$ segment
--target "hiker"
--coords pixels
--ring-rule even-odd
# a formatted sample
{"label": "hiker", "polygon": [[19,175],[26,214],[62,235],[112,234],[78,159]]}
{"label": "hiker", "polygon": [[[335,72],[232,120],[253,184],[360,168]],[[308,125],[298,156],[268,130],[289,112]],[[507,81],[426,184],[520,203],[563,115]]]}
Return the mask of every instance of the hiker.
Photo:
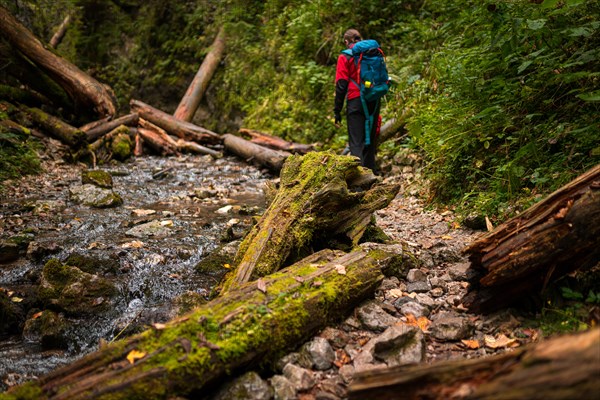
{"label": "hiker", "polygon": [[[336,126],[340,127],[341,119],[341,112],[343,108],[344,98],[347,98],[346,109],[347,125],[349,140],[349,150],[351,154],[360,158],[361,165],[370,169],[377,173],[375,160],[377,147],[376,138],[379,122],[379,101],[362,102],[360,96],[358,67],[355,62],[355,58],[346,52],[342,52],[338,58],[336,69],[334,119]],[[354,29],[350,29],[345,32],[343,39],[347,49],[352,49],[362,38],[359,32]],[[375,123],[371,124],[370,140],[366,140],[366,116],[364,108],[366,106]]]}

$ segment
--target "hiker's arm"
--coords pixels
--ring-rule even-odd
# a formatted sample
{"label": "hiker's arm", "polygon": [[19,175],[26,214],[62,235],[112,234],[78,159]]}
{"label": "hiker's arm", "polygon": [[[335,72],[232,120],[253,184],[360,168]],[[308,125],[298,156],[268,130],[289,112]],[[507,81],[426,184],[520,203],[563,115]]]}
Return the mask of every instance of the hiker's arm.
{"label": "hiker's arm", "polygon": [[334,106],[334,113],[337,124],[341,119],[341,112],[343,108],[345,98],[347,93],[349,80],[349,73],[347,63],[347,59],[344,55],[340,55],[338,58],[336,69],[335,99]]}

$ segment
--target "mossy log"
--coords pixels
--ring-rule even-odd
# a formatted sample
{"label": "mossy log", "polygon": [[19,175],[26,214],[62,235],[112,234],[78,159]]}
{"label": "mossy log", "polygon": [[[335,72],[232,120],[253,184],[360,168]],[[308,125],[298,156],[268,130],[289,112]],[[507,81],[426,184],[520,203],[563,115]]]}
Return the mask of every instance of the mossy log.
{"label": "mossy log", "polygon": [[594,329],[586,332],[559,337],[520,348],[499,355],[475,359],[441,362],[427,365],[401,366],[388,369],[363,372],[355,375],[349,389],[349,399],[354,400],[385,400],[395,398],[410,399],[470,399],[489,400],[512,399],[537,399],[552,400],[597,398],[600,388],[600,329]]}
{"label": "mossy log", "polygon": [[280,187],[273,201],[259,221],[244,239],[236,256],[236,269],[232,272],[223,285],[223,292],[243,283],[273,273],[300,255],[313,249],[344,245],[350,247],[357,244],[371,221],[373,212],[388,205],[398,192],[400,186],[393,184],[385,184],[368,169],[361,167],[357,158],[350,156],[341,156],[326,152],[313,152],[303,156],[295,155],[288,157],[280,174]]}
{"label": "mossy log", "polygon": [[212,45],[210,50],[204,59],[200,67],[174,113],[175,119],[191,122],[197,110],[210,81],[216,70],[220,62],[225,50],[225,36],[224,29],[222,26]]}
{"label": "mossy log", "polygon": [[166,113],[140,101],[135,99],[130,102],[132,110],[138,113],[140,117],[158,126],[171,134],[183,139],[200,143],[215,144],[221,143],[223,139],[220,135],[207,129],[198,126],[186,121],[179,120],[173,116]]}
{"label": "mossy log", "polygon": [[100,149],[104,147],[110,147],[111,142],[116,136],[121,135],[130,135],[131,133],[130,128],[124,125],[120,125],[93,143],[89,145],[88,149],[93,152],[97,152]]}
{"label": "mossy log", "polygon": [[248,283],[163,326],[158,324],[146,332],[112,344],[84,357],[71,365],[59,369],[33,382],[11,389],[3,398],[14,399],[162,399],[186,396],[197,398],[210,387],[244,368],[263,367],[274,361],[285,352],[295,348],[327,325],[342,318],[362,300],[372,295],[383,277],[381,269],[397,261],[400,255],[385,251],[385,247],[366,246],[351,253],[327,250],[315,254],[291,267],[255,282]]}
{"label": "mossy log", "polygon": [[242,158],[248,162],[254,162],[267,168],[274,172],[279,172],[290,153],[275,150],[256,144],[237,136],[230,134],[223,135],[224,141],[224,146],[226,150]]}
{"label": "mossy log", "polygon": [[594,266],[600,258],[600,164],[556,191],[518,216],[514,217],[469,245],[465,250],[471,262],[471,268],[477,272],[478,278],[469,294],[463,299],[464,305],[474,311],[487,312],[508,305],[529,293],[538,292],[549,282],[576,270]]}
{"label": "mossy log", "polygon": [[107,121],[89,129],[85,129],[86,134],[88,142],[93,142],[109,132],[122,125],[129,126],[136,126],[138,122],[139,117],[137,113],[132,113],[120,117],[113,120]]}
{"label": "mossy log", "polygon": [[30,106],[39,106],[43,104],[50,104],[50,100],[44,96],[36,92],[31,91],[18,88],[11,86],[0,84],[0,98],[11,102],[16,103],[24,104]]}
{"label": "mossy log", "polygon": [[293,153],[305,154],[310,151],[314,151],[314,145],[310,144],[303,144],[286,141],[284,139],[251,129],[241,128],[239,131],[242,136],[247,136],[251,138],[250,141],[257,144],[277,150],[280,150]]}
{"label": "mossy log", "polygon": [[112,115],[116,113],[115,97],[111,90],[66,60],[49,50],[24,26],[7,11],[4,7],[0,6],[0,33],[11,45],[44,71],[64,89],[79,107],[82,112],[92,108],[98,115]]}
{"label": "mossy log", "polygon": [[29,118],[47,134],[74,148],[81,147],[86,141],[86,134],[81,130],[70,125],[58,118],[45,112],[38,108],[23,107],[21,109]]}

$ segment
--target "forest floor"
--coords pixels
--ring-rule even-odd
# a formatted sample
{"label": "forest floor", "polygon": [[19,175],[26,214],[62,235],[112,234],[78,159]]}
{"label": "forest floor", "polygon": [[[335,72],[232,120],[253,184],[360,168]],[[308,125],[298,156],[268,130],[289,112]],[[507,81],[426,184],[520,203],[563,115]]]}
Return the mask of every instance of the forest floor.
{"label": "forest floor", "polygon": [[[424,201],[426,185],[413,158],[411,162],[393,166],[385,179],[402,184],[400,194],[384,209],[376,212],[377,225],[394,241],[402,243],[407,252],[414,256],[415,263],[406,278],[386,277],[374,297],[359,305],[352,315],[341,318],[343,322],[326,328],[310,341],[280,361],[275,375],[262,372],[230,382],[218,393],[214,393],[211,398],[229,398],[233,386],[242,385],[248,393],[247,398],[261,398],[342,399],[347,397],[347,390],[355,372],[408,363],[418,363],[460,358],[474,358],[505,351],[539,339],[542,335],[539,330],[527,327],[525,316],[514,310],[506,310],[487,316],[469,313],[460,302],[468,288],[468,262],[460,251],[480,233],[461,226],[452,210],[435,210],[427,208]],[[83,165],[67,165],[49,151],[45,156],[44,171],[41,175],[10,183],[2,198],[8,203],[16,204],[27,198],[46,197],[64,192],[66,187],[79,180]],[[42,220],[51,221],[54,216],[45,214],[26,218],[4,209],[2,233],[15,232],[31,226],[40,226]],[[394,349],[383,354],[378,353],[376,343],[388,343]],[[241,171],[262,181],[268,180],[257,170],[250,171]],[[3,376],[5,386],[9,386],[23,379]],[[70,225],[84,216],[70,219]],[[401,340],[407,335],[416,340]],[[171,277],[177,273],[165,271]],[[137,321],[142,324],[155,321]],[[88,248],[98,244],[95,240]],[[117,247],[123,247],[122,241]]]}

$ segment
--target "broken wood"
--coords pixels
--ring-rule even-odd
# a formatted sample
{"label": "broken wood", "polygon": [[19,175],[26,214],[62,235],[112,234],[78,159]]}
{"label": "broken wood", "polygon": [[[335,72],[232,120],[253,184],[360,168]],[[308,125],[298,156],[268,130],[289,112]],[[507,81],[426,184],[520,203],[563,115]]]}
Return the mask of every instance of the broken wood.
{"label": "broken wood", "polygon": [[86,131],[86,135],[89,142],[93,142],[105,134],[122,125],[129,126],[134,126],[137,124],[139,117],[137,113],[131,113],[112,120],[106,122],[97,126],[91,128]]}
{"label": "broken wood", "polygon": [[72,19],[71,15],[69,13],[64,19],[55,32],[49,42],[49,46],[52,48],[56,48],[59,45],[63,38],[65,34]]}
{"label": "broken wood", "polygon": [[113,138],[119,135],[124,134],[130,135],[131,133],[130,128],[124,125],[120,125],[112,130],[112,131],[108,133],[89,145],[88,149],[93,152],[97,152],[101,148],[109,146]]}
{"label": "broken wood", "polygon": [[48,134],[73,148],[77,148],[83,145],[86,141],[86,136],[84,132],[70,125],[58,118],[45,112],[38,108],[31,108],[23,106],[21,109],[36,125],[43,129],[43,132]]}
{"label": "broken wood", "polygon": [[188,122],[176,119],[175,117],[153,107],[138,100],[131,100],[130,105],[133,111],[137,112],[139,116],[163,129],[169,133],[186,140],[202,143],[214,144],[218,144],[222,142],[222,137],[216,133]]}
{"label": "broken wood", "polygon": [[15,48],[45,72],[63,88],[81,109],[92,109],[101,116],[116,114],[115,98],[110,89],[79,69],[79,68],[45,48],[41,42],[24,26],[13,17],[4,7],[0,6],[0,34]]}
{"label": "broken wood", "polygon": [[139,131],[136,130],[135,139],[134,156],[137,157],[141,157],[143,154],[143,139],[141,135],[140,136]]}
{"label": "broken wood", "polygon": [[280,188],[270,206],[242,242],[235,258],[236,269],[230,275],[223,285],[222,292],[274,272],[299,255],[314,249],[336,246],[346,246],[350,248],[358,243],[371,220],[373,212],[388,205],[398,192],[399,185],[385,184],[368,169],[360,167],[359,161],[355,157],[334,155],[326,152],[313,152],[303,156],[293,155],[287,159],[280,175]]}
{"label": "broken wood", "polygon": [[153,328],[141,334],[110,344],[70,365],[60,368],[37,380],[9,390],[8,394],[22,399],[43,398],[50,400],[71,399],[130,399],[134,398],[165,399],[181,396],[195,398],[244,368],[251,368],[273,362],[285,351],[293,349],[329,324],[338,321],[365,298],[371,297],[383,278],[381,269],[397,260],[398,254],[386,251],[385,246],[369,250],[361,248],[351,253],[324,250],[280,272],[245,285],[196,309],[190,313],[165,324],[155,324]]}
{"label": "broken wood", "polygon": [[265,166],[274,172],[279,172],[290,153],[270,149],[251,142],[246,139],[230,134],[223,135],[225,149],[245,160],[249,162],[255,161],[257,164]]}
{"label": "broken wood", "polygon": [[210,81],[220,62],[225,49],[225,37],[224,28],[221,27],[212,45],[210,50],[204,59],[200,67],[174,113],[174,118],[188,122],[192,121]]}
{"label": "broken wood", "polygon": [[183,140],[185,139],[179,139],[176,141],[177,149],[182,152],[201,154],[209,155],[216,159],[223,157],[222,153],[206,147],[194,142]]}
{"label": "broken wood", "polygon": [[111,120],[111,116],[107,116],[98,120],[92,121],[83,125],[79,127],[79,129],[87,133],[89,131]]}
{"label": "broken wood", "polygon": [[310,144],[303,144],[290,142],[278,137],[254,130],[242,128],[239,131],[242,136],[249,136],[251,142],[273,149],[294,153],[305,154],[310,151],[314,151],[314,145]]}
{"label": "broken wood", "polygon": [[600,329],[594,329],[587,332],[562,336],[493,356],[473,359],[394,367],[389,369],[368,371],[355,374],[349,389],[349,399],[354,400],[385,400],[396,397],[400,392],[403,399],[477,399],[481,400],[504,399],[582,399],[595,398],[600,391]]}
{"label": "broken wood", "polygon": [[600,258],[600,164],[556,191],[540,202],[486,234],[465,248],[471,262],[471,268],[478,273],[479,278],[471,290],[463,300],[463,304],[473,311],[486,312],[509,305],[529,293],[539,293],[548,283],[573,271],[594,266]]}
{"label": "broken wood", "polygon": [[179,155],[176,142],[162,129],[140,118],[139,123],[138,133],[144,141],[145,143],[164,156],[171,155]]}

